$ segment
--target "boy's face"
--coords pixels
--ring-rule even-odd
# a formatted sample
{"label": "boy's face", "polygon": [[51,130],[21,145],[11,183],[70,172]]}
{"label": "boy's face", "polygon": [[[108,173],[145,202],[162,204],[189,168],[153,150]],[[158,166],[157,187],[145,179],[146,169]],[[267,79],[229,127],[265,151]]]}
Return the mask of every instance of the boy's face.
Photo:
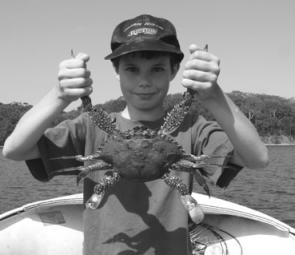
{"label": "boy's face", "polygon": [[126,55],[121,57],[117,71],[119,78],[122,92],[129,108],[138,111],[151,112],[156,110],[162,111],[162,107],[163,101],[168,91],[170,82],[175,76],[178,70],[176,66],[171,71],[170,56],[160,56],[155,58],[147,59],[140,56],[140,54],[133,54],[131,55]]}

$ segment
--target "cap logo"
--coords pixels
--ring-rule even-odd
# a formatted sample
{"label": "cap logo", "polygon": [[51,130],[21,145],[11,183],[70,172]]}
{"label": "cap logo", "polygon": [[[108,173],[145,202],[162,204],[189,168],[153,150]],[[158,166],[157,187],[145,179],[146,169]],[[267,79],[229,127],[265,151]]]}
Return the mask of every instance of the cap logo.
{"label": "cap logo", "polygon": [[161,30],[163,30],[165,29],[161,26],[157,24],[150,22],[143,22],[145,23],[139,22],[135,22],[137,23],[134,23],[130,25],[123,30],[125,32],[131,28],[134,27],[155,27]]}
{"label": "cap logo", "polygon": [[137,36],[139,34],[153,35],[157,34],[158,30],[153,28],[150,28],[144,27],[142,28],[138,28],[129,32],[127,36],[129,37],[133,36]]}

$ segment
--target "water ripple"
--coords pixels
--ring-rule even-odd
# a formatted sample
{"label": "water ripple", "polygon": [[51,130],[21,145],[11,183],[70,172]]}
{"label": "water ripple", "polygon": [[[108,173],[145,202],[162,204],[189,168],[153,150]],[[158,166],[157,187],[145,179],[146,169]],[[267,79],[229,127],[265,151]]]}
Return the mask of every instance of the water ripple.
{"label": "water ripple", "polygon": [[[212,195],[224,199],[258,210],[285,222],[295,228],[295,187],[294,183],[295,177],[295,146],[276,146],[269,147],[270,157],[270,165],[265,169],[256,170],[244,169],[231,184],[227,189],[222,189],[215,187],[211,187]],[[0,154],[0,213],[20,206],[27,203],[59,196],[82,192],[82,185],[76,186],[74,177],[56,177],[51,181],[47,183],[39,182],[32,177],[23,162],[15,162],[5,159]],[[194,191],[203,192],[200,188],[194,187]]]}

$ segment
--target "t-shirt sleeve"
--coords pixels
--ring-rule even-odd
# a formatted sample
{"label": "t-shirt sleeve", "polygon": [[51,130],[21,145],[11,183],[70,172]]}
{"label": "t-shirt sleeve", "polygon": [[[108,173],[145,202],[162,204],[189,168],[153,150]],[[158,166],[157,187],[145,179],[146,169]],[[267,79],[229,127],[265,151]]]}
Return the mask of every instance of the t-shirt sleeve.
{"label": "t-shirt sleeve", "polygon": [[213,182],[218,186],[223,188],[227,187],[230,183],[243,167],[239,165],[233,164],[231,161],[234,151],[233,146],[225,132],[221,128],[216,122],[212,121],[207,121],[202,117],[200,116],[197,121],[195,133],[196,139],[195,137],[194,152],[197,155],[207,155],[211,157],[208,161],[209,164],[202,169],[204,175],[205,175]]}
{"label": "t-shirt sleeve", "polygon": [[62,122],[57,126],[52,128],[48,128],[44,133],[40,139],[37,144],[41,157],[36,159],[27,160],[26,163],[32,175],[37,179],[41,181],[49,181],[53,176],[60,175],[73,174],[73,172],[65,172],[59,171],[66,168],[79,167],[81,163],[72,158],[70,159],[61,159],[61,157],[79,155],[84,155],[85,141],[85,126],[83,123],[86,117],[80,116],[73,120],[67,120]]}

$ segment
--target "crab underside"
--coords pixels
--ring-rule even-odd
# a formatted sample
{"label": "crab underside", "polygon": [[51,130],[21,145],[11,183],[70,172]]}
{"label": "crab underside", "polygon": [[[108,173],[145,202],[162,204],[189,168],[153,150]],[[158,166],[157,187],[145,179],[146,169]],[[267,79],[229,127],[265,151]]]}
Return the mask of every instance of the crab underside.
{"label": "crab underside", "polygon": [[96,209],[99,205],[102,198],[106,191],[123,178],[135,181],[145,182],[157,179],[162,179],[169,187],[177,189],[180,195],[181,201],[195,223],[199,223],[205,217],[197,201],[190,194],[188,187],[184,184],[180,178],[172,174],[173,171],[186,171],[193,175],[200,186],[210,195],[205,177],[201,174],[200,169],[205,166],[210,164],[211,156],[204,155],[196,156],[190,154],[186,154],[182,147],[170,136],[181,124],[193,101],[192,95],[188,92],[185,92],[183,100],[172,109],[165,119],[164,123],[158,131],[153,130],[142,127],[137,127],[126,132],[122,132],[115,127],[107,113],[101,108],[93,108],[89,97],[82,97],[83,107],[88,113],[93,123],[108,134],[108,138],[104,144],[93,154],[85,156],[77,155],[73,157],[79,161],[92,161],[91,165],[76,168],[64,169],[61,171],[80,171],[77,177],[78,183],[91,172],[101,170],[107,170],[103,178],[95,185],[93,194],[87,202],[86,207],[92,209]]}

